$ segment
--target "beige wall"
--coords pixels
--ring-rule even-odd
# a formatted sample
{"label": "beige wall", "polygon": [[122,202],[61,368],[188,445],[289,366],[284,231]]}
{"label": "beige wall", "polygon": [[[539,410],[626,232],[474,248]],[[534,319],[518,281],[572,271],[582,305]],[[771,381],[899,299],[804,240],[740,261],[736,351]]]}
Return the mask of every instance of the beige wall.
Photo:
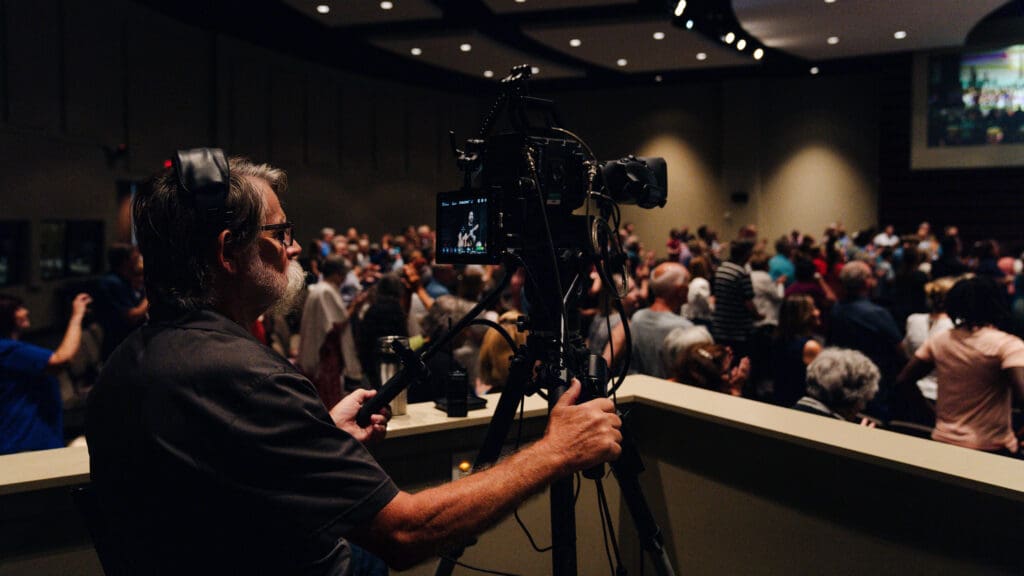
{"label": "beige wall", "polygon": [[[556,97],[567,118],[566,123],[588,141],[602,160],[629,154],[663,156],[668,161],[669,185],[668,203],[664,209],[642,210],[634,207],[623,209],[623,219],[635,222],[645,245],[663,256],[669,229],[688,225],[692,233],[702,223],[718,230],[720,239],[731,239],[742,225],[755,223],[764,237],[771,238],[795,228],[818,236],[829,222],[842,221],[850,231],[874,226],[877,220],[878,120],[876,86],[869,75],[835,77],[776,78],[751,78],[605,92],[599,94],[567,93]],[[733,193],[746,193],[749,199],[745,204],[731,201]]]}

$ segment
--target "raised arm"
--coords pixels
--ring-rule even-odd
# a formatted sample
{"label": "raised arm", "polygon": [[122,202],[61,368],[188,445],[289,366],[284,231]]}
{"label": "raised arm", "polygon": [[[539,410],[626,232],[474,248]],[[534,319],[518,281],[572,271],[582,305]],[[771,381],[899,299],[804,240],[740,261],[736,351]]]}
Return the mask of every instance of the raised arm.
{"label": "raised arm", "polygon": [[72,303],[72,314],[61,343],[50,358],[47,367],[48,372],[59,370],[67,365],[77,352],[80,346],[82,331],[82,322],[88,305],[92,300],[88,294],[82,293],[76,296]]}

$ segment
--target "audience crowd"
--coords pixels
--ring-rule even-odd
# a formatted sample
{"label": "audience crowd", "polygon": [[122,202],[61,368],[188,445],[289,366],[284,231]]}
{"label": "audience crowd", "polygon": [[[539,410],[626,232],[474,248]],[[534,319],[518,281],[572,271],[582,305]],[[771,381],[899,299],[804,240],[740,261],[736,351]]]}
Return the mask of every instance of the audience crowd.
{"label": "audience crowd", "polygon": [[[628,356],[631,371],[847,421],[914,434],[964,447],[1019,457],[1024,424],[1017,409],[1024,395],[1024,280],[1020,259],[1002,255],[996,241],[978,241],[966,250],[955,226],[935,234],[927,222],[902,236],[891,226],[849,234],[840,223],[828,226],[819,238],[796,230],[770,242],[751,225],[742,227],[733,239],[722,239],[709,227],[673,229],[666,243],[667,258],[656,259],[628,223],[619,231],[629,273],[611,278],[629,291],[622,300],[631,338],[627,339],[622,314],[610,301],[597,271],[591,274],[578,310],[587,346],[617,370]],[[449,328],[504,278],[502,266],[449,266],[434,261],[435,233],[423,225],[373,239],[353,226],[341,234],[328,227],[306,245],[300,260],[308,278],[304,305],[268,313],[250,327],[252,335],[295,363],[314,383],[328,407],[355,388],[380,386],[380,337],[405,336],[414,349],[445,336]],[[68,339],[56,353],[28,348],[24,360],[4,361],[4,386],[23,395],[45,385],[47,416],[26,411],[32,400],[4,401],[3,422],[22,422],[24,430],[0,428],[0,448],[7,452],[56,446],[57,440],[37,441],[42,424],[53,434],[54,382],[47,376],[76,353],[87,296],[76,300]],[[409,402],[432,401],[444,395],[448,373],[463,372],[477,396],[500,391],[507,377],[511,349],[507,340],[485,326],[473,326],[454,338],[450,353],[434,356],[431,381],[415,383],[408,393]],[[98,323],[105,329],[101,348],[103,357],[145,316],[147,302],[141,290],[142,261],[138,254],[119,245],[111,252],[111,273],[92,295]],[[521,270],[483,317],[504,327],[518,345],[526,340],[516,321],[530,311]],[[0,349],[15,349],[27,314],[20,302],[8,298],[0,308]]]}

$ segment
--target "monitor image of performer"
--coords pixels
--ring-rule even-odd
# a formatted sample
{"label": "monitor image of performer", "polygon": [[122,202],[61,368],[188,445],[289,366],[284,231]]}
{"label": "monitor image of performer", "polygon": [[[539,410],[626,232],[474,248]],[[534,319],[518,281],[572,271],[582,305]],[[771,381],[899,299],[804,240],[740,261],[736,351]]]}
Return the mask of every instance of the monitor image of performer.
{"label": "monitor image of performer", "polygon": [[479,228],[479,224],[475,218],[474,212],[470,210],[467,216],[467,222],[460,229],[458,235],[457,244],[458,248],[473,248],[477,243],[477,235]]}

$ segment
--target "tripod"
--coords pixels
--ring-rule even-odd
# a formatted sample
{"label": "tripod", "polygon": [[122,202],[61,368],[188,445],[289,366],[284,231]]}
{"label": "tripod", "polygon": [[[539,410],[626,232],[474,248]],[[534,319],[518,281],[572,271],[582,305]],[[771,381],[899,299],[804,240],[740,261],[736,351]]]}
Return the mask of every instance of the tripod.
{"label": "tripod", "polygon": [[[539,278],[527,288],[527,297],[533,296],[539,314],[525,323],[530,330],[526,345],[516,348],[510,367],[509,376],[473,467],[475,471],[496,462],[515,419],[517,410],[524,397],[543,389],[547,390],[549,407],[553,407],[567,387],[570,372],[584,377],[584,400],[602,395],[607,381],[601,371],[580,367],[580,352],[563,354],[564,324],[560,317],[553,326],[543,310],[553,310],[551,303],[540,304],[538,291],[544,288]],[[356,418],[362,425],[415,379],[429,377],[425,361],[446,347],[448,342],[469,325],[483,323],[503,331],[501,327],[475,317],[498,299],[518,267],[518,261],[506,257],[506,275],[502,282],[490,292],[446,334],[418,354],[398,343],[393,344],[403,363],[403,368],[383,386],[377,395],[364,405]],[[638,476],[644,467],[637,448],[624,427],[622,456],[610,465],[643,545],[659,576],[675,575],[664,547],[663,537],[640,487]],[[574,576],[577,572],[576,535],[573,482],[570,476],[552,483],[550,491],[552,542],[552,573],[556,576]],[[464,550],[464,545],[441,559],[435,571],[436,575],[450,575]],[[604,474],[598,472],[586,474],[592,478],[600,478]]]}

